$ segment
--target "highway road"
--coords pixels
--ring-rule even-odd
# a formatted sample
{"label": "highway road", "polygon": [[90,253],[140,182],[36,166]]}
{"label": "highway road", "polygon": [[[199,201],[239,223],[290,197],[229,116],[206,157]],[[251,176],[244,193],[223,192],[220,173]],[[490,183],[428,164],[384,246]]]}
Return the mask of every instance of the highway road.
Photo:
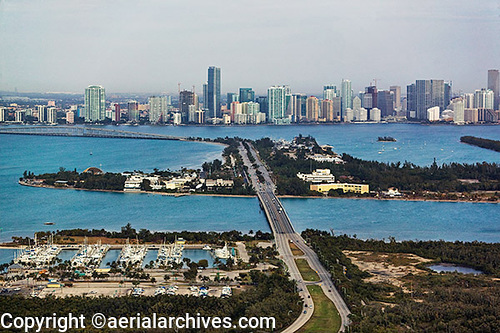
{"label": "highway road", "polygon": [[265,212],[270,225],[275,237],[276,246],[281,258],[285,263],[288,268],[291,279],[297,281],[297,287],[299,291],[299,295],[303,298],[306,305],[300,315],[294,323],[282,332],[295,332],[301,328],[311,317],[314,309],[314,305],[312,299],[296,265],[294,257],[289,246],[290,242],[294,242],[305,255],[301,257],[306,259],[312,269],[316,271],[320,277],[320,281],[311,283],[307,281],[307,285],[315,284],[320,285],[324,293],[334,304],[339,312],[342,321],[340,331],[343,332],[350,322],[348,316],[350,312],[346,304],[334,286],[329,273],[321,264],[316,254],[306,243],[299,233],[295,231],[291,222],[285,210],[280,201],[275,194],[276,187],[272,180],[271,176],[261,160],[253,146],[249,144],[250,151],[255,159],[259,170],[264,178],[264,182],[259,181],[254,168],[247,155],[247,150],[240,144],[239,150],[244,163],[248,168],[248,176],[256,191],[260,202]]}

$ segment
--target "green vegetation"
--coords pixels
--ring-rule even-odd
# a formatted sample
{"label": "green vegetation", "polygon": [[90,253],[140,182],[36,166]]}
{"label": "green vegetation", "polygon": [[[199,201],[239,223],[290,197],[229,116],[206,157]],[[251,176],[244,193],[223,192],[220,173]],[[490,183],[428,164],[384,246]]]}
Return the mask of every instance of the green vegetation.
{"label": "green vegetation", "polygon": [[306,259],[295,259],[295,262],[301,274],[304,281],[308,281],[312,282],[319,281],[320,279],[318,275],[309,265]]}
{"label": "green vegetation", "polygon": [[[396,242],[393,238],[388,242],[371,240],[365,241],[343,236],[334,237],[323,231],[307,230],[301,233],[316,252],[323,265],[329,269],[336,286],[352,312],[351,332],[496,332],[500,330],[500,306],[500,286],[491,274],[498,275],[499,244],[448,242],[441,241],[437,242]],[[406,252],[433,258],[439,262],[452,260],[485,270],[486,274],[475,276],[471,275],[427,273],[418,275],[408,274],[401,279],[402,287],[380,283],[370,283],[363,280],[371,275],[362,271],[343,254],[342,250],[361,250],[387,252]]]}
{"label": "green vegetation", "polygon": [[[390,187],[394,187],[418,197],[425,197],[427,191],[443,193],[454,192],[493,191],[500,191],[500,165],[496,163],[486,163],[466,164],[454,163],[439,165],[435,162],[429,166],[419,166],[408,162],[386,163],[374,161],[368,161],[353,157],[347,154],[341,156],[344,163],[337,164],[328,162],[320,162],[306,158],[307,154],[322,150],[313,138],[305,137],[315,141],[308,146],[297,149],[293,156],[285,149],[277,149],[273,141],[268,138],[261,139],[254,142],[254,146],[258,149],[261,156],[272,170],[276,181],[278,193],[284,195],[319,195],[319,193],[311,192],[307,183],[297,178],[297,173],[308,173],[312,170],[319,169],[330,169],[338,181],[358,183],[368,183],[371,190],[379,191],[386,190]],[[443,199],[458,199],[457,195],[449,193]],[[470,179],[477,180],[477,182],[465,182],[460,179]],[[492,199],[498,200],[499,194]]]}
{"label": "green vegetation", "polygon": [[320,286],[313,285],[307,287],[310,293],[314,303],[314,312],[312,318],[297,332],[302,333],[314,332],[321,333],[339,332],[341,321],[340,316],[332,301],[326,297]]}
{"label": "green vegetation", "polygon": [[[2,297],[0,304],[0,313],[10,312],[14,317],[35,316],[33,317],[50,316],[56,312],[60,317],[71,313],[85,316],[87,320],[85,332],[99,332],[103,330],[92,330],[90,320],[93,314],[102,312],[105,316],[124,317],[136,316],[138,312],[143,316],[152,316],[154,312],[158,316],[184,316],[187,312],[196,317],[197,312],[206,317],[211,316],[231,317],[235,322],[239,317],[273,316],[277,319],[275,332],[289,325],[296,319],[303,307],[301,300],[295,292],[295,285],[284,274],[275,271],[267,275],[256,271],[251,271],[248,275],[253,287],[227,298],[208,297],[204,298],[181,295],[172,296],[142,297],[104,297],[94,298],[78,297],[56,298],[50,297],[42,299],[16,296]],[[213,329],[201,330],[188,329],[181,332],[219,332],[220,330]],[[240,332],[244,330],[229,329],[224,331],[231,332]],[[156,330],[152,329],[147,332],[160,332],[165,330]]]}
{"label": "green vegetation", "polygon": [[[147,229],[141,229],[138,231],[129,223],[118,231],[108,231],[104,229],[80,229],[58,230],[54,235],[54,241],[57,242],[58,238],[68,238],[73,236],[88,237],[100,237],[120,239],[139,239],[140,242],[147,243],[161,243],[165,241],[168,243],[174,242],[176,238],[182,238],[188,242],[192,243],[213,244],[224,244],[224,242],[248,241],[261,240],[269,240],[273,239],[273,235],[267,232],[263,232],[259,230],[251,234],[244,234],[240,231],[214,232],[196,232],[192,231],[170,232],[151,231]],[[25,238],[13,237],[14,242],[21,244],[28,244],[29,238]],[[38,232],[37,236],[40,241],[45,238],[52,232]]]}
{"label": "green vegetation", "polygon": [[500,152],[500,141],[498,140],[493,140],[482,138],[471,136],[462,136],[459,141],[466,143],[480,147]]}
{"label": "green vegetation", "polygon": [[57,181],[67,182],[66,185],[76,188],[95,190],[123,190],[126,178],[126,177],[118,173],[113,173],[95,174],[88,172],[79,173],[75,170],[71,171],[67,171],[65,168],[61,167],[57,173],[48,173],[37,175],[36,176],[31,172],[25,171],[23,175],[24,179],[42,179],[44,184],[52,186],[58,186]]}

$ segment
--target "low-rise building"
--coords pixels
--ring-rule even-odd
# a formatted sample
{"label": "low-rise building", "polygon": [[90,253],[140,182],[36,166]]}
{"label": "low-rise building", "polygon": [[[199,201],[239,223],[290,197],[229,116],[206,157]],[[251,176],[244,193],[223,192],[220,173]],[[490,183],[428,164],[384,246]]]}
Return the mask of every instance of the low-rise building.
{"label": "low-rise building", "polygon": [[343,161],[340,157],[335,155],[319,154],[315,154],[310,156],[307,158],[314,160],[318,162],[326,162],[338,164],[342,164],[344,162]]}
{"label": "low-rise building", "polygon": [[348,192],[352,192],[356,193],[361,194],[369,193],[369,184],[362,184],[340,183],[329,183],[327,184],[310,184],[310,191],[316,191],[321,193],[326,194],[331,190],[341,189],[344,193]]}
{"label": "low-rise building", "polygon": [[332,183],[336,180],[335,179],[334,175],[331,174],[331,170],[329,169],[317,169],[311,174],[307,174],[299,173],[298,172],[297,177],[307,182],[316,183]]}
{"label": "low-rise building", "polygon": [[233,180],[213,179],[206,179],[205,182],[205,186],[210,190],[216,187],[232,187],[234,184]]}

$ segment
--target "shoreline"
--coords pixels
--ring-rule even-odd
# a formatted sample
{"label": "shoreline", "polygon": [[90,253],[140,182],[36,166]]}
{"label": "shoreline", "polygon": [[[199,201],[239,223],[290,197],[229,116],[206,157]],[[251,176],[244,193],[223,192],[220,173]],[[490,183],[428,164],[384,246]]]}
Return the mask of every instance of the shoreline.
{"label": "shoreline", "polygon": [[[222,197],[245,198],[253,198],[257,195],[220,194],[212,193],[172,193],[166,192],[144,191],[132,191],[128,192],[121,190],[83,189],[85,188],[63,187],[59,187],[47,185],[38,185],[30,184],[20,181],[17,182],[22,186],[41,188],[71,190],[78,190],[96,192],[103,192],[129,194],[148,194],[168,196],[172,197],[195,196]],[[283,195],[277,195],[278,198],[291,199],[344,199],[367,200],[399,201],[430,202],[466,203],[482,203],[499,204],[500,201],[476,200],[457,200],[445,199],[441,200],[437,199],[417,198],[394,198],[360,197],[339,197],[317,196],[305,196]]]}

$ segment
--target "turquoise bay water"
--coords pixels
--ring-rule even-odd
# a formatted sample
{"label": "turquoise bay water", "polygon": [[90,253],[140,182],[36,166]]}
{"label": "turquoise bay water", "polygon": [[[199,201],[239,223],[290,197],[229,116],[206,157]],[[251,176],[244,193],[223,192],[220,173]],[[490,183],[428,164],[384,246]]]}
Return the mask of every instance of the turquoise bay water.
{"label": "turquoise bay water", "polygon": [[[477,136],[491,139],[500,140],[500,126],[468,126],[401,124],[339,124],[337,125],[302,125],[280,126],[269,125],[261,126],[140,126],[132,128],[128,126],[106,126],[110,129],[130,130],[179,136],[207,137],[212,138],[229,136],[230,137],[238,136],[243,138],[258,139],[264,137],[290,140],[299,134],[306,135],[311,135],[316,138],[319,143],[332,145],[337,153],[347,153],[360,158],[388,162],[409,161],[419,165],[430,165],[435,158],[438,164],[454,162],[471,163],[486,161],[491,162],[500,162],[500,155],[496,152],[460,143],[460,137],[467,135]],[[398,140],[394,143],[385,143],[377,142],[378,136],[391,136]]]}
{"label": "turquoise bay water", "polygon": [[460,240],[465,241],[479,240],[489,242],[500,242],[500,205],[487,203],[407,201],[383,200],[341,199],[282,199],[283,204],[295,227],[299,231],[309,228],[327,230],[333,229],[335,234],[355,235],[359,238],[365,239],[369,238],[382,239],[392,236],[400,240],[404,239],[437,240],[442,239],[450,241]]}
{"label": "turquoise bay water", "polygon": [[[251,229],[269,231],[269,227],[256,198],[227,198],[194,196],[177,198],[158,195],[113,193],[31,188],[18,185],[17,181],[25,169],[35,173],[54,172],[61,167],[81,171],[90,166],[96,166],[111,172],[130,170],[150,171],[154,168],[175,170],[184,167],[199,168],[203,162],[221,157],[223,146],[200,143],[169,141],[0,135],[0,241],[8,241],[13,236],[30,236],[36,231],[75,228],[101,228],[116,230],[130,222],[135,229],[146,228],[153,230],[211,230],[220,231],[236,229],[245,232]],[[285,199],[284,203],[295,226],[298,231],[310,228],[330,229],[364,238],[385,238],[393,236],[399,239],[427,239],[500,241],[500,206],[495,204],[450,203],[359,200]],[[345,152],[361,158],[385,161],[411,161],[418,164],[430,164],[435,157],[438,162],[500,162],[499,153],[459,143],[460,135],[473,135],[500,140],[500,126],[431,126],[392,124],[374,125],[300,126],[198,127],[129,127],[121,126],[117,129],[144,131],[175,135],[208,137],[233,136],[256,138],[267,136],[289,140],[300,133],[315,136],[321,144],[332,144],[337,152]],[[394,136],[399,142],[383,144],[376,142],[377,136]],[[47,221],[55,222],[53,226],[44,226]]]}

